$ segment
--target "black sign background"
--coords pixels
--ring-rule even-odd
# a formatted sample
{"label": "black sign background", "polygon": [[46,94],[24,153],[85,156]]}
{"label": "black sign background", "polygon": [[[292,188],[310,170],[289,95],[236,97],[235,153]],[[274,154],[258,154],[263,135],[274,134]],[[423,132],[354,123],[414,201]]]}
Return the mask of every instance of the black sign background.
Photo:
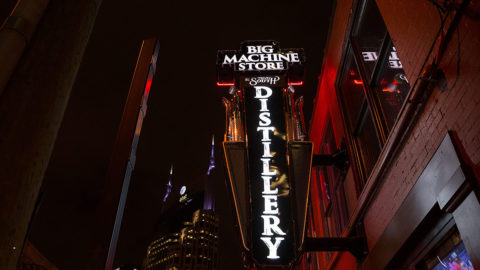
{"label": "black sign background", "polygon": [[[252,204],[252,233],[253,255],[257,262],[261,264],[281,264],[286,265],[293,260],[293,225],[290,218],[290,191],[288,177],[288,170],[286,156],[286,129],[283,96],[283,87],[273,87],[267,84],[260,84],[256,85],[270,87],[273,91],[272,95],[268,98],[267,105],[270,112],[272,122],[270,126],[275,128],[275,133],[270,132],[271,144],[270,148],[272,155],[270,166],[270,170],[277,169],[277,175],[271,178],[272,182],[271,189],[278,188],[278,196],[277,200],[278,206],[280,223],[279,227],[286,235],[275,235],[272,237],[283,237],[285,238],[281,243],[277,250],[278,259],[268,259],[269,251],[266,245],[260,238],[270,236],[261,236],[265,225],[262,217],[265,206],[262,194],[263,188],[263,180],[261,176],[263,169],[263,164],[261,159],[263,154],[262,131],[256,131],[259,126],[260,100],[255,98],[255,89],[253,86],[244,88],[245,98],[245,106],[247,130],[248,142],[248,153],[250,173],[250,180]],[[276,242],[273,238],[272,242]]]}

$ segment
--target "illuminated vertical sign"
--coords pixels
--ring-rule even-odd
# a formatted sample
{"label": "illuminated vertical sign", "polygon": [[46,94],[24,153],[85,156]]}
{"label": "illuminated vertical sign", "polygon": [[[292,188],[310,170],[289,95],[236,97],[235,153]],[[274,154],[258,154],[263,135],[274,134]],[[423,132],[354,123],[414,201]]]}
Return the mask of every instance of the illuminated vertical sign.
{"label": "illuminated vertical sign", "polygon": [[289,145],[292,141],[296,125],[292,124],[294,120],[289,85],[302,85],[304,56],[302,49],[280,49],[276,41],[245,41],[239,50],[222,50],[217,53],[217,71],[218,75],[217,86],[231,86],[230,90],[231,100],[224,99],[227,120],[224,147],[230,181],[243,245],[254,265],[285,266],[291,265],[298,253],[299,246],[296,242],[295,232],[304,230],[296,230],[293,219],[296,212],[292,207],[297,202],[293,197],[289,175],[289,165],[287,161]]}
{"label": "illuminated vertical sign", "polygon": [[248,156],[249,160],[253,226],[252,231],[253,254],[258,263],[279,264],[286,264],[290,262],[293,256],[290,211],[290,191],[286,155],[286,128],[283,101],[283,88],[263,83],[256,83],[256,86],[244,87],[248,143]]}

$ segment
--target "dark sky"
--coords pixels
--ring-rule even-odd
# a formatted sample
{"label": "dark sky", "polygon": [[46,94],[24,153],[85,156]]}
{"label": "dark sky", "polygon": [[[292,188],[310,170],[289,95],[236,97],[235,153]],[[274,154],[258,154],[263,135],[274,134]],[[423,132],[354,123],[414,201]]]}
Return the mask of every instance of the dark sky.
{"label": "dark sky", "polygon": [[[143,0],[130,1],[104,0],[102,5],[71,96],[45,178],[43,199],[31,229],[30,240],[48,258],[61,269],[102,269],[104,261],[97,258],[101,242],[112,231],[101,231],[97,225],[99,221],[95,215],[128,89],[142,40],[151,37],[160,39],[160,52],[145,119],[137,151],[137,161],[131,182],[116,258],[116,264],[129,263],[141,264],[147,246],[152,239],[155,224],[158,220],[170,165],[174,164],[174,191],[198,179],[208,168],[210,136],[215,133],[217,146],[223,137],[224,125],[224,109],[220,98],[227,95],[227,89],[216,87],[215,53],[220,49],[239,49],[242,40],[278,40],[281,48],[304,48],[307,59],[305,85],[297,88],[296,96],[304,95],[306,122],[310,119],[317,79],[321,69],[323,52],[333,0],[307,1],[268,0],[228,1],[165,1]],[[217,164],[216,197],[221,226],[220,235],[220,269],[239,269],[240,245],[238,237],[234,236],[232,208],[226,196],[221,149],[216,148]],[[6,16],[15,1],[9,0],[1,4],[2,16]]]}

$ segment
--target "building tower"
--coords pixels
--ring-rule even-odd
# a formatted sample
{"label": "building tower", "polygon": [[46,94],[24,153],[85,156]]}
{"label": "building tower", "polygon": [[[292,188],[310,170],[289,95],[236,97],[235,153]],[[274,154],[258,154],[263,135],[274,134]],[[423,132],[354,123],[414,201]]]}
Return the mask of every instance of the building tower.
{"label": "building tower", "polygon": [[212,135],[211,147],[210,156],[210,161],[206,175],[205,180],[204,202],[204,204],[203,209],[208,210],[214,210],[214,195],[213,188],[214,180],[213,182],[215,168],[214,147],[215,147],[214,140],[214,135]]}
{"label": "building tower", "polygon": [[[172,186],[171,182],[173,173],[173,166],[170,172],[170,175],[166,193],[163,199],[164,203],[162,207],[162,219],[166,222],[159,225],[164,229],[161,234],[156,236],[147,249],[147,254],[143,266],[143,270],[184,269],[198,269],[213,270],[217,268],[218,260],[218,226],[219,220],[214,210],[213,178],[215,170],[214,147],[214,137],[212,136],[209,167],[205,174],[201,175],[197,184],[203,184],[203,188],[191,194],[186,192],[185,185],[180,192],[180,196],[178,199],[178,205],[170,207],[164,211],[165,203],[172,190]],[[181,200],[183,198],[190,199],[190,201]]]}
{"label": "building tower", "polygon": [[210,161],[209,166],[207,171],[207,175],[210,175],[212,170],[215,168],[214,150],[214,135],[212,135],[211,150]]}
{"label": "building tower", "polygon": [[167,187],[165,195],[163,199],[163,203],[165,203],[172,190],[172,183],[173,169],[173,165],[171,165],[170,173],[169,176],[169,180],[167,184]]}

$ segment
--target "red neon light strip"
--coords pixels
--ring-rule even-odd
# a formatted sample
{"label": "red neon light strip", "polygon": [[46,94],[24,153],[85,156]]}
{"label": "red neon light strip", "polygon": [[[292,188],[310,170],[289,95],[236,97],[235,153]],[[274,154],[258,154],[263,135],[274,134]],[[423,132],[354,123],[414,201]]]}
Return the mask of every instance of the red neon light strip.
{"label": "red neon light strip", "polygon": [[144,92],[144,96],[148,97],[149,95],[152,83],[152,78],[149,78],[146,83],[145,89]]}
{"label": "red neon light strip", "polygon": [[217,82],[217,86],[234,86],[234,82],[223,83]]}
{"label": "red neon light strip", "polygon": [[294,86],[299,86],[303,85],[303,81],[299,81],[301,82],[290,82],[287,84]]}
{"label": "red neon light strip", "polygon": [[361,85],[363,84],[363,81],[361,80],[357,80],[355,79],[353,80],[354,84]]}

